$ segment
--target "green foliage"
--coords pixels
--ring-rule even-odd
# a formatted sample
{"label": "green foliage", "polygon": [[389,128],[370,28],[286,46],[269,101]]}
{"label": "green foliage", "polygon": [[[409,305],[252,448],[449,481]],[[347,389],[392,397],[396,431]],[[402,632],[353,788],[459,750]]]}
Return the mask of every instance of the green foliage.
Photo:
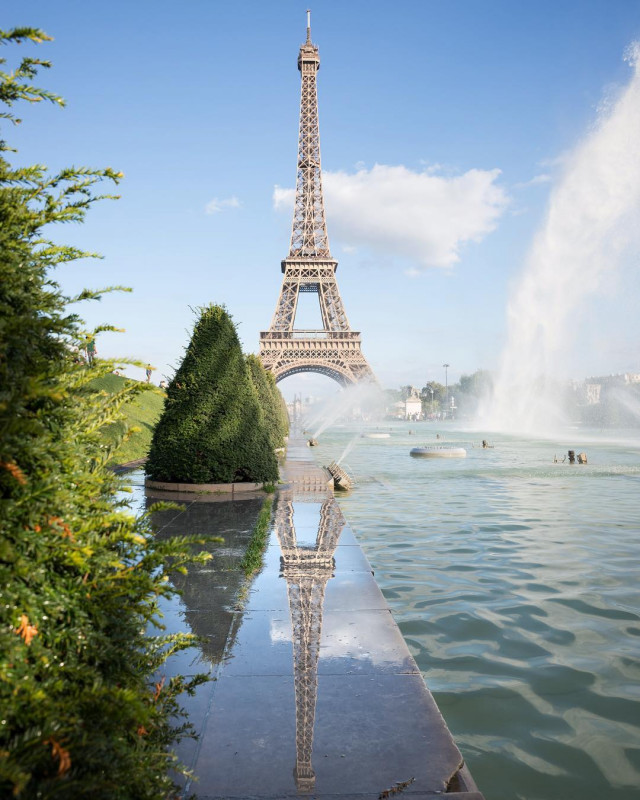
{"label": "green foliage", "polygon": [[489,394],[493,388],[493,378],[492,373],[486,370],[478,370],[470,375],[463,374],[458,383],[453,388],[466,395],[476,397],[482,397]]}
{"label": "green foliage", "polygon": [[276,384],[273,374],[265,370],[259,358],[252,354],[246,357],[249,374],[257,393],[264,416],[267,429],[274,450],[285,446],[285,438],[288,434],[288,415],[285,402]]}
{"label": "green foliage", "polygon": [[[122,419],[104,428],[102,432],[102,439],[105,446],[114,448],[110,462],[121,464],[145,458],[149,450],[155,426],[162,413],[165,395],[163,391],[145,384],[147,391],[143,391],[130,402],[123,405],[121,411]],[[129,383],[125,377],[109,374],[91,383],[91,388],[107,395],[115,395]]]}
{"label": "green foliage", "polygon": [[[421,389],[421,398],[424,406],[429,413],[432,409],[432,397],[433,399],[433,408],[437,409],[442,405],[444,405],[446,397],[446,389],[444,385],[434,381],[430,381]],[[431,391],[431,390],[433,390],[433,396]]]}
{"label": "green foliage", "polygon": [[477,412],[480,402],[484,399],[490,397],[493,387],[493,378],[492,373],[486,370],[475,370],[477,371],[470,375],[463,374],[458,383],[449,386],[449,397],[454,397],[458,415],[469,417]]}
{"label": "green foliage", "polygon": [[272,514],[273,496],[268,496],[265,500],[244,556],[240,563],[240,567],[248,578],[254,575],[262,566],[262,558],[269,539],[269,528]]}
{"label": "green foliage", "polygon": [[164,412],[155,430],[146,467],[148,474],[155,480],[195,483],[274,482],[278,477],[278,467],[256,391],[250,378],[234,324],[222,306],[210,305],[202,308],[182,363],[168,387]]}
{"label": "green foliage", "polygon": [[390,407],[394,404],[402,400],[402,392],[397,389],[384,389],[383,391],[384,401],[386,406]]}
{"label": "green foliage", "polygon": [[[76,355],[87,337],[106,327],[87,333],[67,305],[76,298],[65,297],[51,277],[54,266],[89,255],[48,241],[45,227],[54,222],[80,221],[96,198],[93,187],[106,180],[117,183],[121,175],[111,170],[68,169],[50,177],[43,166],[13,168],[4,154],[10,149],[3,141],[0,149],[0,519],[2,534],[0,541],[0,796],[27,799],[92,797],[96,800],[167,797],[174,792],[169,767],[179,768],[167,745],[187,730],[172,720],[178,711],[176,696],[183,690],[191,692],[200,681],[178,678],[165,685],[150,678],[168,653],[190,645],[190,636],[146,638],[144,629],[157,615],[158,600],[171,594],[168,571],[182,568],[188,557],[184,542],[154,540],[145,517],[137,519],[127,510],[121,481],[105,467],[115,447],[102,444],[101,429],[118,419],[118,411],[143,388],[143,384],[126,384],[113,394],[97,393],[90,384],[111,372],[113,365],[101,361],[90,367]],[[29,85],[41,62],[26,58],[14,73],[0,72],[0,101],[9,106],[18,101],[61,100]],[[48,39],[39,30],[24,29],[0,34],[0,43]],[[83,299],[100,293],[82,292]],[[1,118],[15,121],[7,112]]]}

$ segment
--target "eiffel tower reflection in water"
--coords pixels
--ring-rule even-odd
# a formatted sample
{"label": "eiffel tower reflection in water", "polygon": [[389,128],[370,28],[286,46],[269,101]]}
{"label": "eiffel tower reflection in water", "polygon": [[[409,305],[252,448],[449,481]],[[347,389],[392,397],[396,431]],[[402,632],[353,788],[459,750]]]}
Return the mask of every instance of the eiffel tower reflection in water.
{"label": "eiffel tower reflection in water", "polygon": [[[296,764],[293,772],[298,792],[305,795],[314,791],[315,775],[312,764],[313,737],[318,684],[317,669],[321,641],[323,605],[326,585],[333,574],[335,565],[334,552],[345,523],[340,508],[332,495],[307,491],[286,491],[280,493],[275,518],[275,530],[281,550],[281,574],[286,580],[292,627],[296,716]],[[295,508],[306,503],[321,504],[318,528],[314,545],[299,544],[294,522]]]}

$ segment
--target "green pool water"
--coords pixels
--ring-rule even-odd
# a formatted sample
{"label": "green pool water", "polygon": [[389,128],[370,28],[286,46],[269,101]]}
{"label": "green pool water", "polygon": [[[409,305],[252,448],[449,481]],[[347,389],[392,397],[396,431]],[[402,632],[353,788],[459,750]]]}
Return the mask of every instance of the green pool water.
{"label": "green pool water", "polygon": [[[320,464],[327,464],[349,449],[342,463],[356,479],[356,489],[339,497],[343,511],[367,555],[404,636],[478,784],[489,800],[524,798],[528,800],[610,800],[640,796],[640,433],[570,430],[552,441],[464,432],[448,424],[401,423],[331,427],[323,433],[313,453]],[[464,459],[416,459],[408,456],[412,446],[448,442],[468,449]],[[587,465],[557,463],[570,449],[588,454]],[[362,433],[390,432],[389,438],[365,438]],[[481,449],[482,438],[489,438],[493,449]]]}

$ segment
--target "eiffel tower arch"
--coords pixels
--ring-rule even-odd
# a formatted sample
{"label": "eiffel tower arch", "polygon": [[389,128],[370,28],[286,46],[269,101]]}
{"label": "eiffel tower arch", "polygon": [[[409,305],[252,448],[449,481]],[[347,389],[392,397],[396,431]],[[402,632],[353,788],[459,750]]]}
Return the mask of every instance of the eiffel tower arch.
{"label": "eiffel tower arch", "polygon": [[[307,11],[307,37],[299,52],[298,67],[301,74],[301,100],[296,189],[291,240],[289,255],[280,263],[284,276],[280,294],[269,330],[260,333],[260,357],[265,368],[274,374],[276,381],[297,373],[312,372],[323,374],[344,386],[362,381],[375,382],[375,377],[361,350],[361,334],[351,329],[340,295],[335,275],[338,264],[331,256],[325,218],[321,168],[316,76],[320,63],[318,47],[311,42],[310,19]],[[294,328],[300,293],[315,293],[319,301],[322,329],[314,330]]]}

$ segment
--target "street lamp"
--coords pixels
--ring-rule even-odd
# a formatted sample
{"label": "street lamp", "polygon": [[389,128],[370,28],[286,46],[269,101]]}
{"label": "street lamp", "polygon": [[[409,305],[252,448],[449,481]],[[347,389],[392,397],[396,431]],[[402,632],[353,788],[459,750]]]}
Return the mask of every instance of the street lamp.
{"label": "street lamp", "polygon": [[447,371],[450,365],[451,364],[445,363],[442,365],[445,369],[445,386],[446,392],[445,411],[445,415],[446,417],[446,412],[448,405],[448,375]]}

